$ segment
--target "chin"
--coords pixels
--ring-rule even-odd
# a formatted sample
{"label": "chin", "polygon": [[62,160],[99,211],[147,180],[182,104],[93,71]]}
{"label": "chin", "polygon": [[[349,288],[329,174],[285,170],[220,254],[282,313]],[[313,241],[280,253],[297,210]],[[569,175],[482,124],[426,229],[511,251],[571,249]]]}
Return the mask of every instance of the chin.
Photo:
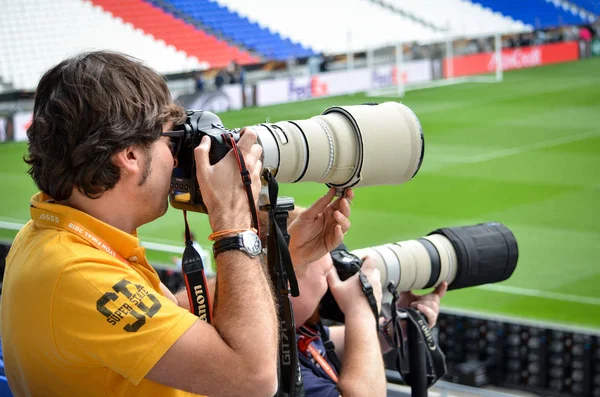
{"label": "chin", "polygon": [[159,216],[160,217],[164,215],[165,215],[168,210],[169,206],[169,202],[167,197],[167,200],[164,201],[163,207]]}

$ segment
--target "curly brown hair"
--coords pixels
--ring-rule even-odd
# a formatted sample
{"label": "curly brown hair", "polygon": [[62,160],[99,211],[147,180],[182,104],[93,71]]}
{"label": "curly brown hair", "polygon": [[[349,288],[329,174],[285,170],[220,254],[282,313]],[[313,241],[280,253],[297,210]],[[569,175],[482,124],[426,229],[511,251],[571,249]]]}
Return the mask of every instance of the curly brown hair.
{"label": "curly brown hair", "polygon": [[141,145],[147,149],[159,138],[164,124],[170,121],[181,123],[185,117],[183,108],[174,104],[163,77],[136,59],[120,53],[104,51],[83,53],[63,61],[45,73],[40,81],[36,92],[32,123],[26,132],[29,139],[29,154],[23,158],[30,166],[29,173],[41,191],[58,201],[68,199],[75,188],[88,197],[97,199],[106,191],[112,189],[120,178],[120,169],[112,163],[112,156],[122,150],[133,145]]}

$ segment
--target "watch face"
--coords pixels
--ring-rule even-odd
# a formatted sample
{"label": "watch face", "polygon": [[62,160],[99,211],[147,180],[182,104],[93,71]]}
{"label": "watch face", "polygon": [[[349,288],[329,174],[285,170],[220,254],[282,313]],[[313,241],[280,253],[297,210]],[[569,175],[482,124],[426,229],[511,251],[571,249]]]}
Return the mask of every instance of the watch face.
{"label": "watch face", "polygon": [[243,245],[245,249],[250,255],[255,256],[260,254],[262,250],[262,245],[259,236],[255,233],[251,231],[241,233],[242,237]]}

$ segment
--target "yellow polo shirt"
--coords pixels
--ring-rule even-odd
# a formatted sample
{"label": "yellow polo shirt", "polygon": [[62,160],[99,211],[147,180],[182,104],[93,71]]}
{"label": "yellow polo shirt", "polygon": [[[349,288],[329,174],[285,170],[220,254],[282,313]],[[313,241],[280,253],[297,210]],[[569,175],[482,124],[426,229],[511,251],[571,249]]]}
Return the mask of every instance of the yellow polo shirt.
{"label": "yellow polo shirt", "polygon": [[[18,234],[7,257],[1,302],[1,336],[6,374],[14,396],[148,396],[187,396],[191,394],[144,379],[146,374],[183,333],[196,321],[197,317],[165,297],[161,291],[157,273],[147,262],[144,249],[136,236],[125,233],[73,208],[48,202],[48,197],[40,193],[32,197],[32,219]],[[76,224],[91,235],[100,237],[100,241],[91,240],[58,225],[60,220],[64,224]],[[119,260],[120,255],[128,260]]]}

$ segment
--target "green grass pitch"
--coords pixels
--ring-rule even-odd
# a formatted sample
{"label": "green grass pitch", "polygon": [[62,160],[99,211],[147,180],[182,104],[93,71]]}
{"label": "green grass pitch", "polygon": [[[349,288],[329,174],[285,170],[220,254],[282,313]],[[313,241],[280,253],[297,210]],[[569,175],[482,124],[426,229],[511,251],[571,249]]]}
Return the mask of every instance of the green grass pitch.
{"label": "green grass pitch", "polygon": [[[488,221],[503,222],[514,232],[519,244],[520,256],[516,271],[507,282],[449,292],[443,301],[443,306],[596,328],[600,327],[600,76],[600,59],[584,61],[505,73],[504,83],[498,84],[471,83],[410,92],[401,100],[414,110],[423,125],[426,147],[423,167],[412,181],[400,186],[357,188],[351,216],[352,227],[345,240],[349,248],[358,248],[417,238],[439,227],[466,225]],[[0,179],[3,185],[0,203],[0,221],[23,223],[29,219],[28,200],[36,190],[21,159],[26,149],[25,143],[0,144]],[[320,113],[329,106],[389,100],[353,95],[261,108],[255,108],[221,114],[226,126],[236,127],[255,124],[267,120],[304,119]],[[182,245],[183,220],[181,212],[171,208],[163,218],[141,228],[139,234],[143,241]],[[307,206],[328,189],[315,183],[280,184],[280,194],[294,197],[298,205]],[[208,247],[209,226],[205,214],[192,214],[190,224],[202,243]],[[169,255],[150,252],[150,258],[155,261],[169,260]],[[0,238],[11,238],[15,232],[0,231]]]}

